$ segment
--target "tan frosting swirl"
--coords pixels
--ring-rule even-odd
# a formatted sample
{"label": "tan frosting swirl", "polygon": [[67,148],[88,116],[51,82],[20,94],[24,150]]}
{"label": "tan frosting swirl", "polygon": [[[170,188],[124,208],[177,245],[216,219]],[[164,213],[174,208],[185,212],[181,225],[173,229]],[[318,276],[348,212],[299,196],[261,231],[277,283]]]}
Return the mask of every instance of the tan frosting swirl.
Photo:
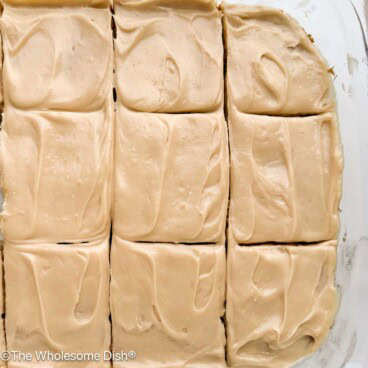
{"label": "tan frosting swirl", "polygon": [[222,111],[209,114],[155,114],[131,112],[120,106],[117,111],[116,126],[114,197],[114,233],[124,239],[139,241],[145,240],[163,242],[218,242],[223,240],[227,208],[228,176],[227,131]]}
{"label": "tan frosting swirl", "polygon": [[[102,353],[110,348],[109,299],[109,243],[107,239],[102,242],[97,242],[84,245],[65,245],[47,244],[17,245],[5,242],[5,262],[6,308],[7,312],[6,321],[7,343],[9,350],[35,354],[35,351],[44,351],[74,353]],[[67,361],[58,364],[48,361],[37,361],[35,355],[33,361],[26,363],[28,367],[56,367],[65,368],[70,366],[94,368],[106,368],[111,366],[109,361],[88,361],[73,363]],[[7,368],[25,368],[25,363],[20,361],[10,361]]]}
{"label": "tan frosting swirl", "polygon": [[230,215],[236,240],[243,243],[255,243],[272,241],[281,242],[309,242],[327,240],[336,238],[338,229],[338,205],[341,193],[342,156],[335,114],[328,113],[323,115],[299,118],[259,116],[243,114],[231,108],[229,117],[231,150],[231,192]]}
{"label": "tan frosting swirl", "polygon": [[334,276],[336,261],[336,241],[325,242],[314,246],[238,246],[231,237],[228,256],[227,301],[226,317],[228,322],[227,327],[227,341],[228,361],[231,367],[239,367],[285,368],[318,349],[326,337],[332,325],[336,311],[337,297],[334,281]]}
{"label": "tan frosting swirl", "polygon": [[123,362],[115,362],[113,367],[120,368],[128,366],[133,368],[152,367],[201,367],[226,368],[224,353],[225,338],[224,329],[220,319],[224,312],[225,277],[226,273],[225,247],[223,245],[195,246],[149,243],[133,243],[121,240],[114,235],[112,245],[111,262],[111,306],[113,329],[113,351],[120,351],[128,348],[136,352],[136,358],[127,364]]}
{"label": "tan frosting swirl", "polygon": [[137,111],[158,112],[202,112],[215,111],[223,102],[223,52],[221,18],[219,11],[214,7],[203,7],[203,1],[188,1],[183,8],[177,9],[181,2],[171,2],[165,6],[158,4],[154,1],[136,2],[129,1],[116,4],[115,8],[117,29],[116,50],[116,81],[118,95],[125,106]]}
{"label": "tan frosting swirl", "polygon": [[46,8],[14,7],[7,5],[4,11],[2,21],[2,31],[4,39],[4,88],[6,101],[16,107],[23,109],[50,109],[74,111],[90,111],[102,108],[111,92],[112,68],[112,53],[111,14],[109,9],[96,9],[84,7],[58,8]]}
{"label": "tan frosting swirl", "polygon": [[104,111],[84,113],[22,111],[6,106],[4,116],[5,120],[3,125],[1,150],[2,178],[2,187],[5,197],[2,219],[2,231],[6,239],[11,241],[60,242],[89,240],[104,237],[110,229],[110,209],[112,158],[112,109],[109,103]]}
{"label": "tan frosting swirl", "polygon": [[297,22],[280,10],[261,6],[252,6],[225,4],[223,8],[227,53],[227,81],[229,97],[232,102],[239,110],[247,113],[281,115],[300,115],[320,113],[333,110],[334,106],[333,91],[331,77],[327,71],[328,66],[304,31]]}

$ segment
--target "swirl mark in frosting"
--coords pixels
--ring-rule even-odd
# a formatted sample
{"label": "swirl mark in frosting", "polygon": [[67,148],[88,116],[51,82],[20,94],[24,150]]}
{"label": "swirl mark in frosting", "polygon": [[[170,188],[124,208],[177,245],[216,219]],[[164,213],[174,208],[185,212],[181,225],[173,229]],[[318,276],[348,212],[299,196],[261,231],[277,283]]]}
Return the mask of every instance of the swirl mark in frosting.
{"label": "swirl mark in frosting", "polygon": [[106,111],[83,113],[22,111],[6,106],[5,111],[5,120],[2,133],[2,154],[3,190],[5,195],[4,208],[2,219],[2,230],[6,239],[14,242],[31,241],[52,241],[56,242],[86,240],[91,240],[102,237],[109,231],[110,221],[110,187],[112,144],[111,106],[107,104]]}
{"label": "swirl mark in frosting", "polygon": [[249,6],[229,4],[223,4],[226,42],[228,56],[227,71],[227,79],[229,100],[239,111],[255,114],[282,115],[306,115],[323,113],[334,109],[334,104],[332,83],[327,64],[309,39],[307,35],[297,22],[280,10],[261,6]]}
{"label": "swirl mark in frosting", "polygon": [[334,275],[336,263],[336,240],[314,245],[299,247],[294,245],[262,246],[238,246],[230,234],[228,257],[227,304],[228,356],[230,365],[236,367],[268,367],[283,368],[289,366],[318,349],[322,344],[332,325],[336,311],[337,297],[334,281]]}
{"label": "swirl mark in frosting", "polygon": [[256,243],[273,241],[280,242],[310,242],[336,238],[338,229],[338,209],[337,204],[341,194],[342,157],[335,115],[329,113],[317,116],[299,118],[295,117],[273,117],[242,114],[231,107],[230,112],[230,132],[232,172],[230,215],[236,240],[243,243]]}
{"label": "swirl mark in frosting", "polygon": [[21,109],[49,109],[75,111],[90,111],[97,110],[103,107],[110,92],[112,76],[112,38],[110,30],[111,15],[109,9],[75,8],[27,8],[6,6],[3,16],[2,23],[4,42],[4,82],[5,98],[14,106]]}
{"label": "swirl mark in frosting", "polygon": [[132,5],[124,3],[116,5],[116,22],[117,26],[116,53],[117,72],[116,77],[117,91],[122,103],[127,107],[136,111],[155,112],[206,112],[216,110],[221,104],[223,97],[223,53],[220,15],[217,9],[202,9],[199,2],[194,2],[185,9],[177,11],[175,3],[160,6],[148,5],[142,10],[141,4]]}
{"label": "swirl mark in frosting", "polygon": [[[190,247],[182,245],[151,243],[136,243],[120,240],[117,236],[113,236],[111,259],[111,309],[112,315],[113,349],[119,351],[127,346],[138,354],[134,361],[129,362],[133,367],[196,366],[226,367],[224,356],[225,334],[220,318],[224,311],[225,276],[226,272],[225,247],[221,245],[203,246],[194,245]],[[124,363],[114,362],[115,367],[123,367]]]}
{"label": "swirl mark in frosting", "polygon": [[228,179],[227,171],[228,157],[226,142],[227,138],[225,122],[222,113],[177,115],[140,113],[129,111],[120,105],[117,112],[115,159],[114,232],[122,238],[135,241],[184,242],[219,242],[224,236],[224,228],[226,215]]}
{"label": "swirl mark in frosting", "polygon": [[[7,311],[6,325],[8,350],[33,354],[33,362],[27,362],[27,366],[42,367],[50,367],[50,362],[37,361],[34,355],[36,351],[68,352],[73,353],[98,353],[102,355],[110,346],[109,301],[109,244],[108,240],[82,245],[78,244],[68,245],[46,244],[16,245],[6,242],[4,250],[5,262],[6,303]],[[92,368],[109,367],[111,363],[102,361],[95,362],[85,361],[77,366]],[[24,362],[10,361],[8,367],[13,368],[24,367]],[[70,362],[65,362],[57,365],[61,367],[70,366]]]}

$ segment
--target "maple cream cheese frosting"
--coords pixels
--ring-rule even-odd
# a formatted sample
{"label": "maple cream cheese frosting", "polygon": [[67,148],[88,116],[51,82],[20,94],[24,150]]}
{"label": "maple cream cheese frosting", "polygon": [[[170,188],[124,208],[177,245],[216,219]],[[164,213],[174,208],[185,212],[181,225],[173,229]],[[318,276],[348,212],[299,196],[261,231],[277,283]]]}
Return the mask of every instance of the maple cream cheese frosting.
{"label": "maple cream cheese frosting", "polygon": [[226,127],[222,111],[209,114],[155,114],[131,112],[120,105],[116,113],[115,170],[114,189],[113,232],[124,239],[137,241],[180,242],[223,242],[228,198],[228,159]]}
{"label": "maple cream cheese frosting", "polygon": [[136,243],[120,240],[117,236],[113,236],[111,256],[111,302],[113,345],[113,351],[130,350],[136,351],[136,358],[127,362],[113,362],[113,368],[128,367],[136,368],[149,367],[201,367],[226,368],[224,349],[225,343],[224,327],[221,321],[224,311],[225,282],[226,268],[225,249],[224,245],[200,246],[196,245],[190,246],[171,244],[145,243]]}
{"label": "maple cream cheese frosting", "polygon": [[92,240],[106,236],[110,229],[110,216],[112,157],[112,113],[110,104],[106,107],[107,111],[83,113],[21,111],[6,105],[2,130],[1,157],[2,187],[5,198],[1,224],[5,239],[15,242],[29,241],[38,242],[58,242]]}
{"label": "maple cream cheese frosting", "polygon": [[49,109],[75,111],[91,111],[103,108],[107,98],[111,96],[112,64],[112,53],[111,14],[109,9],[97,9],[85,7],[30,7],[31,3],[26,2],[28,6],[20,7],[5,6],[1,24],[4,52],[4,64],[3,81],[6,101],[16,107],[23,109]]}
{"label": "maple cream cheese frosting", "polygon": [[227,340],[228,362],[231,367],[252,368],[258,367],[281,368],[288,367],[307,355],[315,351],[321,346],[329,331],[334,319],[337,303],[337,296],[334,284],[334,276],[336,261],[336,240],[307,246],[238,246],[231,237],[228,254],[227,299],[226,317],[227,321]]}
{"label": "maple cream cheese frosting", "polygon": [[173,6],[179,9],[191,9],[195,8],[205,10],[212,10],[216,8],[217,4],[215,0],[114,0],[114,5],[126,5],[130,6],[131,5],[137,7],[137,9],[143,9],[147,7],[154,6]]}
{"label": "maple cream cheese frosting", "polygon": [[[5,0],[5,10],[0,23],[4,54],[3,76],[5,109],[1,135],[0,173],[5,200],[0,226],[6,240],[4,250],[6,329],[0,329],[0,349],[33,354],[33,362],[9,361],[8,368],[78,368],[227,368],[286,368],[319,349],[334,322],[338,298],[334,284],[342,160],[331,77],[327,65],[300,25],[280,10],[258,6],[222,4],[226,50],[229,139],[224,113],[224,50],[220,12],[214,0],[114,0],[116,35],[108,0]],[[127,360],[67,362],[37,361],[35,351],[103,354],[107,351],[136,353]],[[226,261],[225,230],[229,204],[228,257]],[[0,281],[0,314],[4,313],[2,286]],[[118,101],[114,112],[113,86]]]}
{"label": "maple cream cheese frosting", "polygon": [[14,6],[36,6],[57,7],[68,6],[79,7],[86,6],[94,8],[107,8],[110,4],[111,0],[3,0],[5,4],[8,4]]}
{"label": "maple cream cheese frosting", "polygon": [[338,218],[338,207],[341,191],[342,157],[337,124],[335,115],[331,113],[307,117],[274,117],[242,114],[231,108],[229,118],[231,151],[231,192],[230,213],[235,239],[242,243],[256,243],[273,241],[280,242],[309,242],[329,240],[337,237],[339,223]]}
{"label": "maple cream cheese frosting", "polygon": [[[7,351],[6,346],[5,333],[4,326],[5,322],[3,317],[5,312],[4,288],[3,279],[3,243],[4,242],[0,241],[0,352]],[[0,356],[0,367],[6,367],[6,363]]]}
{"label": "maple cream cheese frosting", "polygon": [[137,111],[156,112],[205,112],[214,111],[222,105],[223,99],[223,53],[221,15],[215,6],[214,2],[200,1],[118,1],[115,5],[115,20],[117,25],[116,54],[116,82],[118,95],[121,101],[125,106]]}
{"label": "maple cream cheese frosting", "polygon": [[[2,80],[3,80],[2,76],[3,64],[3,51],[2,42],[2,38],[0,35],[0,109],[2,112],[4,100],[3,99],[3,84]],[[0,5],[0,14],[2,11],[2,5]],[[0,19],[1,21],[1,17]]]}
{"label": "maple cream cheese frosting", "polygon": [[333,89],[331,77],[328,72],[329,68],[305,32],[298,23],[281,10],[262,6],[251,6],[228,4],[223,4],[225,33],[227,53],[227,88],[230,101],[242,112],[261,114],[284,115],[298,115],[315,114],[333,110],[334,106]]}
{"label": "maple cream cheese frosting", "polygon": [[17,245],[5,242],[5,249],[6,321],[7,345],[9,351],[19,351],[33,354],[33,362],[15,361],[8,361],[8,368],[43,367],[68,367],[72,366],[94,368],[110,367],[110,361],[59,362],[45,361],[36,361],[35,351],[43,351],[73,353],[102,353],[110,349],[109,294],[109,242],[106,240],[83,245],[79,244],[68,245],[46,244]]}

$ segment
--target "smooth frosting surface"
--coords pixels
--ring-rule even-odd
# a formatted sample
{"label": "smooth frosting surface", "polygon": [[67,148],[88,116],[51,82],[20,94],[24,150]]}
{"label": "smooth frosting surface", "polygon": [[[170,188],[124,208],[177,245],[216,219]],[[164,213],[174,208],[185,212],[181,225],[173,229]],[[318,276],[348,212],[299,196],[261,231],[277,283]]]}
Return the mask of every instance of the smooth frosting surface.
{"label": "smooth frosting surface", "polygon": [[[109,297],[109,243],[108,238],[104,241],[81,245],[34,244],[30,245],[17,245],[5,242],[5,258],[6,308],[7,312],[6,323],[8,350],[34,354],[37,351],[65,352],[74,353],[101,353],[110,349]],[[43,367],[68,367],[72,366],[93,368],[110,367],[110,362],[96,361],[53,363],[48,361],[44,362],[37,361],[35,357],[32,362],[8,362],[8,368]]]}
{"label": "smooth frosting surface", "polygon": [[113,344],[113,351],[130,350],[136,351],[136,358],[127,362],[114,362],[113,366],[138,368],[145,367],[183,367],[194,368],[205,367],[222,368],[226,367],[224,350],[225,342],[224,328],[220,318],[224,315],[226,262],[224,245],[205,246],[147,243],[133,243],[121,240],[114,235],[111,256],[111,301]]}
{"label": "smooth frosting surface", "polygon": [[3,81],[6,101],[16,107],[23,109],[49,109],[75,111],[92,111],[102,108],[111,93],[112,69],[112,55],[113,51],[111,27],[111,14],[109,9],[96,9],[85,7],[53,7],[49,8],[27,7],[14,7],[7,5],[4,10],[2,21],[2,28],[4,52],[4,64]]}
{"label": "smooth frosting surface", "polygon": [[228,254],[227,299],[226,317],[227,321],[227,341],[228,361],[231,367],[253,368],[257,367],[286,368],[318,349],[329,332],[335,316],[337,301],[337,296],[334,284],[334,276],[336,261],[336,242],[332,241],[308,246],[238,246],[231,238]]}
{"label": "smooth frosting surface", "polygon": [[303,115],[320,113],[333,110],[334,106],[333,90],[331,76],[328,71],[329,68],[305,32],[297,22],[280,10],[262,6],[252,6],[228,4],[223,4],[227,56],[227,88],[230,101],[242,112],[260,114],[283,115]]}
{"label": "smooth frosting surface", "polygon": [[204,6],[204,1],[173,2],[167,1],[166,5],[151,1],[138,2],[134,1],[124,1],[115,5],[115,19],[117,26],[117,38],[115,43],[116,61],[116,81],[118,95],[124,105],[136,111],[157,112],[205,112],[214,111],[223,103],[223,51],[221,17],[219,11],[213,6]]}
{"label": "smooth frosting surface", "polygon": [[5,198],[2,219],[2,229],[5,239],[12,241],[61,242],[89,240],[104,237],[110,229],[110,216],[112,157],[112,110],[110,105],[106,106],[106,111],[83,113],[19,111],[6,105],[2,130],[1,158],[2,170],[2,187]]}
{"label": "smooth frosting surface", "polygon": [[231,192],[230,215],[236,240],[242,243],[255,243],[272,241],[281,242],[309,242],[329,240],[337,237],[338,229],[338,206],[341,194],[342,157],[337,125],[335,115],[328,113],[323,115],[300,118],[259,116],[243,114],[231,109],[229,118],[231,151]]}
{"label": "smooth frosting surface", "polygon": [[226,127],[222,111],[210,114],[155,114],[131,112],[120,106],[117,111],[116,120],[114,199],[113,229],[115,234],[124,239],[139,241],[147,240],[162,242],[218,242],[223,240],[228,198],[228,160]]}

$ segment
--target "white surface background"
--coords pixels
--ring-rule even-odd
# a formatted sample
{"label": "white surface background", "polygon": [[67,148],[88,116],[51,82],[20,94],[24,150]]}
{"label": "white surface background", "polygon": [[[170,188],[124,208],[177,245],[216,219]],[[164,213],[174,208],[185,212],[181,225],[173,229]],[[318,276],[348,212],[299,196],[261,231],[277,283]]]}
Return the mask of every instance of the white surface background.
{"label": "white surface background", "polygon": [[249,5],[261,4],[281,8],[296,19],[308,33],[312,34],[316,45],[336,74],[334,81],[338,104],[338,111],[345,163],[343,182],[343,197],[340,205],[341,213],[341,224],[338,253],[338,261],[336,279],[341,299],[340,309],[329,338],[320,351],[295,366],[301,368],[368,368],[368,214],[363,210],[368,209],[368,49],[368,0],[226,0],[229,2],[251,4]]}

